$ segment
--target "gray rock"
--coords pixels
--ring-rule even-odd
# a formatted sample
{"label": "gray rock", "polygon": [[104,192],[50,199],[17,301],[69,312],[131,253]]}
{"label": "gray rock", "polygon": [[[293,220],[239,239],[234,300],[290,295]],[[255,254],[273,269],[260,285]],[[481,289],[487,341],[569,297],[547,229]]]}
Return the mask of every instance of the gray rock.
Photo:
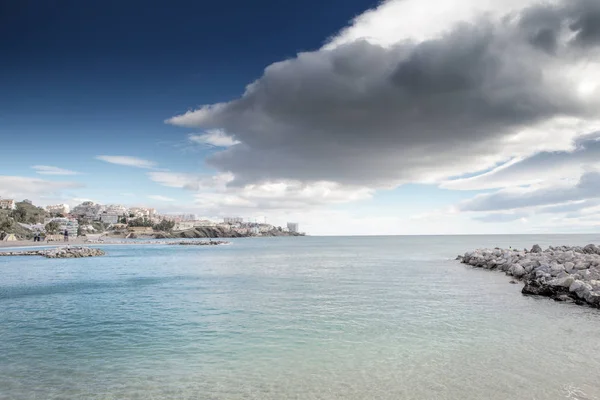
{"label": "gray rock", "polygon": [[557,275],[565,271],[563,266],[560,264],[555,264],[551,266],[551,270],[550,272],[552,276],[559,276]]}
{"label": "gray rock", "polygon": [[564,265],[564,267],[565,271],[570,273],[574,268],[574,265],[576,265],[572,262],[566,262]]}
{"label": "gray rock", "polygon": [[538,244],[535,244],[530,251],[532,253],[542,253],[543,250],[542,249]]}
{"label": "gray rock", "polygon": [[523,277],[526,273],[525,269],[519,264],[515,264],[509,269],[509,273],[514,276],[514,277],[519,278]]}
{"label": "gray rock", "polygon": [[556,278],[550,281],[548,284],[552,286],[558,286],[568,288],[575,282],[574,278],[570,276],[565,276],[567,277],[560,278]]}

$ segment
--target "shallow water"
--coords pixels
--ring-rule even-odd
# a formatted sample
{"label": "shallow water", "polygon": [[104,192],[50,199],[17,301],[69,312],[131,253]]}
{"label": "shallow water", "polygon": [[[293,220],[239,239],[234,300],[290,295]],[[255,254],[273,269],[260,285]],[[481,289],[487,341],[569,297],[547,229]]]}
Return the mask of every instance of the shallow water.
{"label": "shallow water", "polygon": [[600,399],[600,311],[520,294],[521,285],[509,285],[509,278],[499,273],[470,269],[453,260],[457,254],[482,246],[528,247],[532,245],[600,243],[600,235],[548,236],[495,236],[239,239],[230,246],[99,246],[108,252],[106,257],[87,259],[0,258],[0,399],[469,399]]}

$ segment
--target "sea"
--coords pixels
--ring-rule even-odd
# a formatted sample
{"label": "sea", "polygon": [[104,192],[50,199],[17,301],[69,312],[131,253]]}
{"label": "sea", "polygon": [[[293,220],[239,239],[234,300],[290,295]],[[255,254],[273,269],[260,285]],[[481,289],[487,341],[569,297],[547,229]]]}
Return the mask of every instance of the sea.
{"label": "sea", "polygon": [[87,259],[45,259],[41,257],[0,257],[0,399],[276,399],[424,399],[496,400],[519,399],[600,399],[600,310],[521,295],[521,285],[514,285],[503,273],[472,269],[454,260],[457,255],[479,247],[529,248],[533,245],[582,245],[600,242],[600,235],[509,235],[498,236],[297,237],[232,239],[230,246],[100,245],[107,256]]}

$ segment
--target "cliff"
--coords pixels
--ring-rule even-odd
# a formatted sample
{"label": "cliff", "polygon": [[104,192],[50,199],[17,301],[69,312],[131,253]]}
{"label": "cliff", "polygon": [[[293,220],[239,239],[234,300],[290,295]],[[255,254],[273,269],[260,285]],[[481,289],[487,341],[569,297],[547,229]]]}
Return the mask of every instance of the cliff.
{"label": "cliff", "polygon": [[199,227],[182,231],[175,231],[171,233],[161,232],[154,235],[155,238],[225,238],[248,237],[260,236],[264,237],[289,236],[304,236],[304,234],[280,231],[276,229],[268,232],[257,235],[251,233],[245,234],[241,234],[231,230],[227,230],[217,227]]}

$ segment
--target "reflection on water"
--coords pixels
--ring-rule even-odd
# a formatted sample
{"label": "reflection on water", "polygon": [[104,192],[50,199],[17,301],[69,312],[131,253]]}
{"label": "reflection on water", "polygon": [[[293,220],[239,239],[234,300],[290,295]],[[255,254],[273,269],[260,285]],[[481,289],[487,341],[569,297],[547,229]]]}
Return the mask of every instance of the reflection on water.
{"label": "reflection on water", "polygon": [[600,238],[587,236],[468,236],[464,237],[282,238],[236,240],[232,246],[203,248],[171,246],[106,246],[107,257],[71,260],[0,258],[0,399],[119,399],[123,398],[158,399],[522,399],[599,399],[600,393],[597,375],[600,365],[600,311],[520,295],[520,285],[511,285],[503,274],[469,269],[452,260],[456,254],[481,246],[529,247],[533,244],[587,244]]}

